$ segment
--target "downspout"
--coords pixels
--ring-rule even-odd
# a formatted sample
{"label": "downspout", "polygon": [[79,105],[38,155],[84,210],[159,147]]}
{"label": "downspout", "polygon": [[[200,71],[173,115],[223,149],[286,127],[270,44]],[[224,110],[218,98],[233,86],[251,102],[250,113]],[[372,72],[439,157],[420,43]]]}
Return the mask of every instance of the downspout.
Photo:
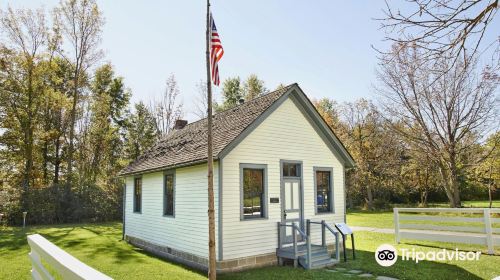
{"label": "downspout", "polygon": [[122,240],[125,240],[125,216],[126,210],[125,212],[126,206],[126,189],[127,187],[125,182],[123,189],[123,195],[122,212]]}
{"label": "downspout", "polygon": [[222,208],[223,202],[222,204],[223,198],[222,199],[223,173],[223,165],[222,158],[219,158],[218,163],[218,261],[222,261],[223,259],[223,237],[222,239],[223,233],[223,213]]}
{"label": "downspout", "polygon": [[344,202],[344,223],[347,224],[346,216],[347,210],[347,205],[346,188],[346,174],[345,163],[342,167],[343,173],[343,184],[344,198],[343,196]]}

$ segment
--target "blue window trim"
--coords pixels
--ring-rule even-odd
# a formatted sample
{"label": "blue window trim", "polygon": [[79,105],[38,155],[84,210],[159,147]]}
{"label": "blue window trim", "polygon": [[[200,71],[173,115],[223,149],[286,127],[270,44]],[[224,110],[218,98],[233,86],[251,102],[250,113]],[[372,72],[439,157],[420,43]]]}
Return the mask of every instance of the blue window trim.
{"label": "blue window trim", "polygon": [[[240,221],[247,221],[264,220],[268,219],[268,180],[267,164],[260,164],[240,163]],[[263,170],[264,196],[262,205],[263,209],[260,211],[263,211],[263,217],[247,218],[245,220],[244,213],[244,190],[243,185],[244,169],[259,169]]]}
{"label": "blue window trim", "polygon": [[[314,193],[314,204],[315,214],[317,215],[330,214],[335,214],[334,195],[333,172],[333,167],[313,167]],[[325,212],[318,212],[317,203],[317,184],[316,175],[317,171],[325,171],[330,172],[330,182],[329,180],[330,188],[330,192],[329,194],[331,198],[330,203],[330,207],[329,211]]]}

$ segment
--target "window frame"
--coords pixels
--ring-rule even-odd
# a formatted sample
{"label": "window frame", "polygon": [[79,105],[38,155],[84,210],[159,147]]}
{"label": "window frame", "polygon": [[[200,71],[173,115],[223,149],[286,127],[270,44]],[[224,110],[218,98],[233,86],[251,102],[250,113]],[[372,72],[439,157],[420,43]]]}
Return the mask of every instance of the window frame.
{"label": "window frame", "polygon": [[[142,204],[143,192],[143,183],[142,176],[137,176],[133,178],[133,188],[132,192],[133,198],[133,213],[142,214],[142,210],[143,202]],[[140,180],[140,194],[139,209],[137,209],[137,202],[136,191],[137,183],[136,185],[137,180]]]}
{"label": "window frame", "polygon": [[[334,194],[333,173],[333,168],[331,167],[313,167],[314,192],[314,207],[315,215],[332,214],[336,213],[335,212]],[[329,195],[331,199],[330,200],[329,210],[324,212],[320,212],[318,211],[317,198],[318,189],[317,188],[317,173],[318,171],[323,172],[329,172],[330,174],[329,187],[330,188]]]}
{"label": "window frame", "polygon": [[[240,217],[240,221],[245,221],[264,220],[268,219],[268,179],[267,164],[260,164],[240,163]],[[244,169],[258,169],[263,171],[263,199],[261,212],[262,210],[264,214],[260,217],[245,218],[244,211]]]}
{"label": "window frame", "polygon": [[[162,214],[164,218],[165,217],[175,218],[175,208],[176,202],[175,204],[176,188],[176,177],[175,170],[168,170],[163,173],[163,210]],[[173,176],[173,188],[172,197],[173,195],[172,202],[173,205],[172,210],[172,214],[166,214],[167,199],[166,190],[166,177],[169,176]]]}

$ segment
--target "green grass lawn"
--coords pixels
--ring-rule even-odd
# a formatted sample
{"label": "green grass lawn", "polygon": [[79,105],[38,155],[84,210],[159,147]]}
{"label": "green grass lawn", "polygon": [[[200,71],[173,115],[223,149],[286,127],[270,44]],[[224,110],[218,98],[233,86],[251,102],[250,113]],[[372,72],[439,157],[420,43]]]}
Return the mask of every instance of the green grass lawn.
{"label": "green grass lawn", "polygon": [[[30,264],[27,256],[29,249],[26,240],[26,234],[39,233],[85,263],[106,274],[116,279],[205,279],[205,275],[182,266],[164,261],[148,254],[120,240],[121,236],[121,223],[109,223],[107,224],[87,224],[31,227],[24,231],[19,228],[0,228],[0,279],[29,279]],[[350,269],[359,269],[378,275],[391,276],[403,279],[489,279],[500,274],[500,256],[492,256],[482,255],[479,262],[470,262],[462,261],[446,263],[434,262],[423,262],[418,264],[400,261],[390,268],[384,268],[378,265],[375,261],[373,252],[380,244],[385,243],[394,244],[394,238],[392,234],[384,234],[365,232],[357,232],[356,236],[357,258],[338,265]],[[288,267],[272,267],[256,269],[243,272],[221,275],[220,279],[345,279],[342,274],[329,272],[325,270],[307,270],[286,266]],[[425,251],[436,250],[439,246],[454,249],[455,245],[442,243],[420,242],[413,244],[408,240],[396,247],[415,248]],[[474,247],[463,245],[459,248],[474,251]]]}
{"label": "green grass lawn", "polygon": [[[352,255],[350,250],[347,263],[342,262],[336,266],[347,268],[348,270],[356,269],[371,273],[377,276],[388,276],[403,279],[417,279],[421,280],[452,279],[492,279],[500,274],[500,256],[495,256],[481,255],[480,261],[466,261],[436,262],[424,261],[417,264],[415,262],[398,260],[393,266],[387,268],[378,265],[374,258],[374,252],[379,245],[384,244],[390,244],[398,248],[405,248],[419,250],[426,252],[443,248],[453,250],[459,245],[448,243],[419,242],[415,244],[408,240],[403,240],[402,244],[394,245],[394,236],[391,234],[383,234],[368,232],[358,232],[356,235],[356,260],[352,260]],[[347,277],[338,272],[334,273],[323,270],[319,270],[307,271],[300,268],[295,269],[291,267],[269,267],[236,273],[221,277],[223,279],[259,280],[264,279],[337,279],[356,278],[354,277]],[[464,250],[476,251],[475,247],[460,244]]]}
{"label": "green grass lawn", "polygon": [[90,266],[116,279],[205,279],[204,275],[179,265],[173,264],[151,256],[121,240],[121,223],[110,223],[108,224],[89,224],[29,227],[25,232],[20,228],[0,228],[0,279],[30,279],[30,263],[28,257],[29,247],[26,240],[26,235],[38,233]]}

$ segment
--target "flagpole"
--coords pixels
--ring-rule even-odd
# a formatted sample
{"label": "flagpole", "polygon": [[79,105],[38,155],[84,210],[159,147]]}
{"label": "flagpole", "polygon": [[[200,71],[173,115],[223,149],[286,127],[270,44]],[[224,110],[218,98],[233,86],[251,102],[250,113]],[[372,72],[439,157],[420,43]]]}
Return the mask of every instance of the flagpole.
{"label": "flagpole", "polygon": [[210,2],[207,0],[206,30],[206,57],[207,79],[207,130],[207,147],[208,145],[207,154],[208,178],[208,205],[209,245],[208,279],[211,280],[216,280],[216,266],[215,243],[215,228],[214,205],[213,175],[213,163],[212,140],[212,92],[211,85],[210,64],[209,60],[210,52],[209,48],[210,46],[209,41],[210,31]]}

